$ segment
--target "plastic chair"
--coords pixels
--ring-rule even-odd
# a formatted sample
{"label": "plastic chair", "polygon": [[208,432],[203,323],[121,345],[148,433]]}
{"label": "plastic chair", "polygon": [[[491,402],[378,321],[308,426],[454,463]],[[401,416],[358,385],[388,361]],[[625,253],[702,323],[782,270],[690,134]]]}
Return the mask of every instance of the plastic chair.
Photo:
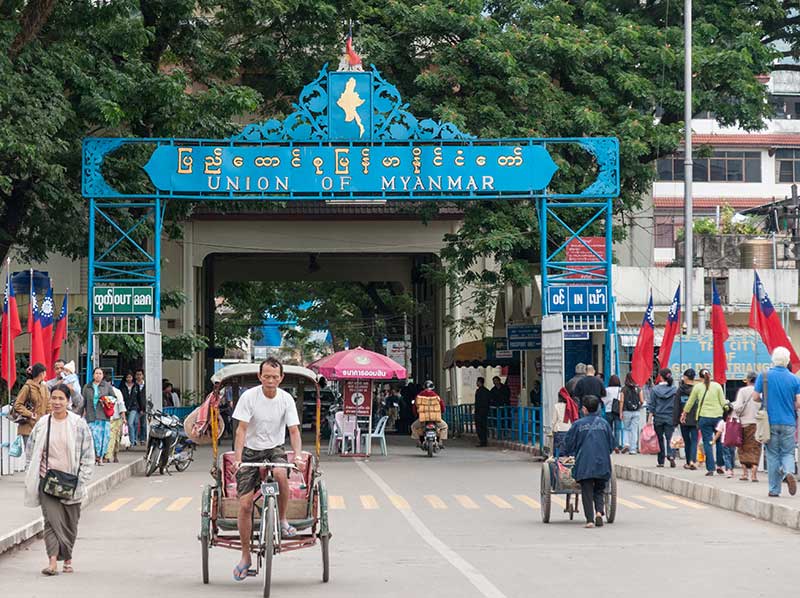
{"label": "plastic chair", "polygon": [[357,450],[360,445],[360,430],[357,425],[357,418],[354,416],[346,416],[340,411],[335,414],[334,425],[329,446],[329,454],[334,454],[339,443],[341,443],[341,452],[346,453],[348,438],[353,444],[353,451]]}
{"label": "plastic chair", "polygon": [[378,422],[375,429],[369,437],[370,451],[372,442],[376,438],[380,440],[381,449],[381,453],[384,457],[388,455],[385,433],[386,428],[389,417],[387,416],[382,416]]}

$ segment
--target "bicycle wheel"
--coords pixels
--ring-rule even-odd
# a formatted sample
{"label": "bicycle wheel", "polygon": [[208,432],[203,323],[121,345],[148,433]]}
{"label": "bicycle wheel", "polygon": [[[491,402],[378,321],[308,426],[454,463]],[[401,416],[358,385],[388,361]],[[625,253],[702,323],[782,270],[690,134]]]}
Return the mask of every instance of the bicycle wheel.
{"label": "bicycle wheel", "polygon": [[617,482],[614,470],[612,468],[612,476],[608,483],[605,495],[605,507],[606,519],[609,524],[614,523],[616,515],[617,501]]}
{"label": "bicycle wheel", "polygon": [[265,500],[264,509],[262,516],[262,536],[260,539],[264,552],[264,581],[263,598],[269,598],[271,587],[271,577],[274,552],[277,517],[276,497],[272,496],[268,496]]}

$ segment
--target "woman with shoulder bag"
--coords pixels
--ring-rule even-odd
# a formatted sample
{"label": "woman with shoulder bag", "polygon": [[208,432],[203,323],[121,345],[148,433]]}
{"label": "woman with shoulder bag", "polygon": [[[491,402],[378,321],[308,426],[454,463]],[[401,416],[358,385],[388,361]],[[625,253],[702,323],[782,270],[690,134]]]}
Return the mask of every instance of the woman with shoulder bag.
{"label": "woman with shoulder bag", "polygon": [[698,426],[702,435],[703,445],[706,461],[707,476],[713,476],[715,471],[714,446],[716,446],[716,472],[720,475],[725,475],[723,449],[721,438],[714,441],[717,426],[722,419],[724,412],[728,407],[722,386],[711,379],[709,370],[701,369],[699,373],[704,382],[695,385],[681,415],[681,423],[685,423],[688,419],[688,415],[697,405]]}
{"label": "woman with shoulder bag", "polygon": [[49,412],[49,393],[44,381],[46,374],[46,367],[40,363],[35,363],[31,369],[31,378],[27,380],[25,384],[18,394],[14,403],[13,410],[19,417],[17,433],[23,438],[26,458],[26,466],[31,461],[30,436],[36,423]]}
{"label": "woman with shoulder bag", "polygon": [[32,450],[31,466],[27,472],[25,486],[25,506],[41,508],[44,524],[44,538],[49,564],[40,572],[48,576],[58,575],[57,562],[63,561],[63,573],[72,573],[72,553],[76,539],[81,503],[85,498],[87,484],[93,473],[94,453],[92,436],[87,424],[82,418],[67,409],[71,389],[62,383],[53,388],[50,398],[52,412],[38,421],[31,434]]}
{"label": "woman with shoulder bag", "polygon": [[756,439],[756,416],[760,408],[760,404],[754,400],[755,389],[754,384],[757,377],[754,372],[748,372],[746,379],[746,386],[739,389],[733,408],[742,426],[742,445],[739,449],[739,460],[743,470],[742,475],[739,479],[743,481],[750,479],[754,482],[758,482],[757,475],[758,466],[761,456],[761,445]]}
{"label": "woman with shoulder bag", "polygon": [[615,453],[619,453],[623,445],[622,434],[622,424],[620,414],[621,387],[622,385],[620,379],[616,374],[609,377],[609,385],[606,389],[606,394],[602,399],[605,410],[605,416],[614,433],[615,441],[615,445],[614,449]]}
{"label": "woman with shoulder bag", "polygon": [[620,411],[620,415],[623,422],[623,453],[638,454],[639,436],[641,426],[640,417],[640,410],[644,402],[641,389],[637,386],[630,373],[626,375],[625,385],[621,391]]}
{"label": "woman with shoulder bag", "polygon": [[685,423],[681,423],[681,416],[694,387],[696,373],[694,369],[689,368],[683,372],[682,379],[675,397],[675,407],[673,413],[673,424],[676,426],[680,425],[681,434],[684,442],[685,461],[684,469],[693,470],[697,470],[697,452],[698,440],[697,417],[697,404],[687,415],[685,419]]}
{"label": "woman with shoulder bag", "polygon": [[105,456],[109,445],[111,432],[110,415],[106,414],[104,407],[104,397],[116,397],[110,384],[104,380],[104,371],[98,367],[93,370],[93,380],[85,385],[82,390],[83,406],[82,413],[91,430],[96,454],[95,464],[99,466],[103,465],[102,460]]}

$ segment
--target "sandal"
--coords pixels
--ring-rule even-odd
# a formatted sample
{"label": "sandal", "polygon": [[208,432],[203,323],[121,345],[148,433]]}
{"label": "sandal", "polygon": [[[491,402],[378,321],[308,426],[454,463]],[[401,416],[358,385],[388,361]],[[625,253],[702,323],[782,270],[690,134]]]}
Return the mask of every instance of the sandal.
{"label": "sandal", "polygon": [[297,531],[294,527],[287,523],[281,525],[281,534],[283,538],[293,538],[297,536]]}
{"label": "sandal", "polygon": [[244,565],[240,562],[235,568],[233,572],[233,577],[235,581],[243,581],[247,579],[249,570],[251,563],[248,563]]}
{"label": "sandal", "polygon": [[49,576],[55,576],[59,574],[57,570],[53,569],[52,569],[48,566],[41,570],[42,575]]}
{"label": "sandal", "polygon": [[66,565],[65,563],[62,568],[62,572],[66,574],[70,574],[74,572],[74,570],[72,566],[70,565]]}
{"label": "sandal", "polygon": [[749,477],[745,476],[739,478],[740,481],[748,481],[749,479]]}

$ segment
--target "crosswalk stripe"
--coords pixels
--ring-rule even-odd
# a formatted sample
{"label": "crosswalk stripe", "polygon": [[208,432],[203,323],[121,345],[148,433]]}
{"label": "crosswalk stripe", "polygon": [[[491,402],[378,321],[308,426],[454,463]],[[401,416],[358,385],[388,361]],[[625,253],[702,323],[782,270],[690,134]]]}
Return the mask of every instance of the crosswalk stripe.
{"label": "crosswalk stripe", "polygon": [[463,495],[455,495],[455,498],[457,501],[464,509],[473,510],[479,509],[479,505],[473,501],[470,497]]}
{"label": "crosswalk stripe", "polygon": [[532,498],[528,496],[524,495],[514,495],[514,498],[524,504],[534,509],[539,509],[541,506],[539,502]]}
{"label": "crosswalk stripe", "polygon": [[698,510],[704,510],[708,508],[708,507],[699,503],[679,497],[675,496],[662,495],[663,498],[687,507]]}
{"label": "crosswalk stripe", "polygon": [[426,495],[425,498],[428,503],[435,509],[446,509],[448,508],[442,499],[437,496],[433,495]]}
{"label": "crosswalk stripe", "polygon": [[164,500],[164,497],[152,497],[147,499],[135,507],[134,510],[136,512],[142,512],[151,510],[157,504]]}
{"label": "crosswalk stripe", "polygon": [[678,507],[653,499],[644,496],[638,495],[633,497],[634,498],[662,509],[670,510],[674,510],[678,509]]}
{"label": "crosswalk stripe", "polygon": [[617,500],[618,503],[628,508],[638,510],[640,510],[646,508],[638,504],[618,497]]}
{"label": "crosswalk stripe", "polygon": [[375,510],[379,508],[377,501],[374,496],[370,495],[360,495],[360,500],[362,507],[366,510]]}
{"label": "crosswalk stripe", "polygon": [[340,496],[331,495],[328,500],[330,509],[340,510],[346,508],[345,504],[344,497]]}
{"label": "crosswalk stripe", "polygon": [[513,509],[512,505],[500,497],[495,495],[485,495],[485,498],[490,502],[496,506],[501,509]]}
{"label": "crosswalk stripe", "polygon": [[409,510],[410,506],[408,502],[401,496],[397,495],[391,495],[389,498],[393,505],[399,510]]}
{"label": "crosswalk stripe", "polygon": [[118,511],[122,507],[134,499],[131,497],[123,497],[115,500],[107,505],[100,510],[103,512],[111,512]]}
{"label": "crosswalk stripe", "polygon": [[168,506],[166,510],[170,512],[174,512],[179,511],[186,507],[193,499],[192,497],[182,497],[175,500]]}

